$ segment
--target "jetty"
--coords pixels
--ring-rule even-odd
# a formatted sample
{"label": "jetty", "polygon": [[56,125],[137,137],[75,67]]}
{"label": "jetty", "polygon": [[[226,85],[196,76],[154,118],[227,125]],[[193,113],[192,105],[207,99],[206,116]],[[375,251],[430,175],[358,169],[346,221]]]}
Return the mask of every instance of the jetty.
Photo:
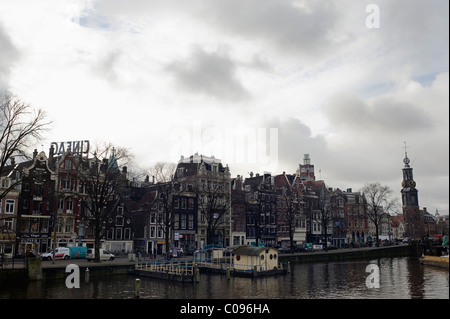
{"label": "jetty", "polygon": [[138,262],[135,266],[134,273],[136,276],[140,276],[166,280],[180,282],[194,282],[196,272],[196,268],[193,261],[183,261],[179,262],[169,261],[157,261],[155,262]]}
{"label": "jetty", "polygon": [[437,267],[449,270],[449,256],[429,256],[425,255],[427,256],[423,256],[419,259],[421,263],[421,264],[426,265]]}

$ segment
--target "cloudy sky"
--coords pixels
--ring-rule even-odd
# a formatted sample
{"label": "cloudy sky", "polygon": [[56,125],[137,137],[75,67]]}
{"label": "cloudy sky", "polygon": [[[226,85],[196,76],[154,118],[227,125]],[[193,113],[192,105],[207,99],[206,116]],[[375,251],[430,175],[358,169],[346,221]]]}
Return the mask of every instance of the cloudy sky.
{"label": "cloudy sky", "polygon": [[449,5],[446,0],[142,0],[121,1],[117,0],[0,0],[0,90],[7,90],[35,107],[44,109],[54,122],[52,131],[37,148],[47,152],[51,142],[86,140],[108,142],[129,148],[136,157],[136,166],[146,169],[158,161],[177,162],[181,155],[188,156],[196,152],[217,157],[229,165],[233,176],[266,171],[294,173],[306,152],[310,154],[318,178],[323,179],[329,187],[358,190],[367,182],[377,182],[389,186],[400,199],[405,140],[419,191],[419,205],[448,214],[449,206]]}

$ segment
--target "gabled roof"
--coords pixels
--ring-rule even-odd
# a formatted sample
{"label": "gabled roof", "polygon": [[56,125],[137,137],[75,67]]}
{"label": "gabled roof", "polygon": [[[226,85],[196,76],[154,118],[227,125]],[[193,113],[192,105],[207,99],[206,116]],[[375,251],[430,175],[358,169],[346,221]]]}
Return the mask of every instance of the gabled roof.
{"label": "gabled roof", "polygon": [[263,247],[257,247],[245,245],[241,246],[239,246],[231,250],[234,255],[242,255],[253,256],[257,256],[263,251],[267,248]]}

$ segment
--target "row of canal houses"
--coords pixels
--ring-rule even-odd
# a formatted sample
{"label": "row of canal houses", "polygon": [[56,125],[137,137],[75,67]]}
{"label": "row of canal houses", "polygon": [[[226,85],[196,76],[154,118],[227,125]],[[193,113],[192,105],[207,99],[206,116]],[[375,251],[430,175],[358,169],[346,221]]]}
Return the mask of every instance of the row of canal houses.
{"label": "row of canal houses", "polygon": [[[216,244],[224,247],[247,244],[287,247],[292,243],[299,244],[306,242],[321,243],[325,241],[339,247],[345,243],[367,242],[373,235],[366,214],[366,203],[363,195],[350,189],[343,190],[327,188],[323,180],[315,180],[314,169],[307,154],[295,174],[273,175],[269,173],[232,177],[228,166],[224,166],[219,159],[195,154],[187,158],[181,157],[169,181],[156,183],[148,178],[139,184],[128,179],[127,167],[119,168],[113,152],[109,157],[101,160],[74,153],[69,150],[61,154],[56,154],[52,146],[48,156],[43,152],[34,151],[32,159],[18,164],[13,159],[1,176],[0,192],[7,194],[0,200],[0,253],[11,255],[40,254],[56,246],[94,246],[94,218],[89,208],[93,203],[86,191],[87,180],[80,177],[81,172],[88,175],[94,166],[104,171],[114,169],[121,181],[108,196],[108,204],[103,207],[106,216],[102,221],[101,246],[117,254],[140,252],[154,255],[162,254],[171,247],[183,248],[184,252],[191,252],[207,245]],[[323,215],[324,208],[328,211],[326,221]],[[329,207],[322,207],[325,202]]]}

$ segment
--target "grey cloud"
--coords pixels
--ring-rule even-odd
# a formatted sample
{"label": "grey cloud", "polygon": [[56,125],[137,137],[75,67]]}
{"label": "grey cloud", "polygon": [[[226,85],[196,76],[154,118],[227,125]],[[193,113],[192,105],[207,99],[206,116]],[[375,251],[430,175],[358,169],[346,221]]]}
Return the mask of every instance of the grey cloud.
{"label": "grey cloud", "polygon": [[278,118],[274,118],[269,120],[264,120],[263,126],[269,128],[278,128],[278,143],[279,165],[280,170],[285,171],[288,173],[294,173],[300,163],[303,163],[303,158],[304,154],[310,154],[317,159],[325,159],[329,157],[327,144],[323,136],[319,136],[313,137],[310,128],[299,120],[294,118],[282,120]]}
{"label": "grey cloud", "polygon": [[95,75],[104,79],[111,84],[116,84],[119,78],[117,73],[116,66],[122,56],[122,52],[116,50],[108,53],[104,56],[100,58],[93,64],[92,69]]}
{"label": "grey cloud", "polygon": [[172,62],[165,69],[174,76],[177,85],[182,89],[191,93],[201,94],[227,101],[237,102],[249,98],[249,94],[245,88],[240,82],[236,74],[237,66],[235,62],[230,57],[226,48],[222,47],[213,52],[208,52],[197,46],[192,51],[189,57]]}
{"label": "grey cloud", "polygon": [[326,52],[336,41],[333,35],[338,16],[335,5],[329,1],[297,1],[297,4],[289,1],[253,0],[248,1],[230,0],[207,2],[199,12],[203,20],[225,31],[252,41],[259,40],[266,42],[283,52],[293,53],[308,57],[316,57]]}
{"label": "grey cloud", "polygon": [[19,52],[12,42],[8,35],[3,29],[2,25],[0,23],[0,84],[0,91],[7,90],[8,86],[8,82],[10,73],[10,70],[14,63],[16,63],[19,58]]}
{"label": "grey cloud", "polygon": [[365,102],[354,96],[348,96],[343,95],[335,97],[330,101],[331,105],[326,108],[326,114],[332,125],[340,127],[344,127],[351,130],[375,130],[379,132],[406,132],[411,129],[418,130],[425,130],[431,128],[432,122],[425,113],[419,106],[408,103],[395,101],[391,98],[383,97],[376,98],[370,102]]}
{"label": "grey cloud", "polygon": [[[177,17],[186,17],[209,28],[224,32],[234,37],[239,37],[249,41],[259,41],[267,44],[271,47],[281,51],[310,58],[316,58],[325,54],[330,54],[330,49],[352,37],[345,32],[341,32],[339,21],[343,17],[339,12],[339,5],[328,0],[314,1],[298,0],[294,2],[287,0],[248,0],[244,1],[236,0],[200,0],[182,1],[168,0],[164,1],[142,0],[137,0],[125,2],[117,0],[100,1],[98,9],[111,17],[124,17],[133,18],[147,16],[148,20],[155,22],[161,19]],[[335,36],[337,31],[340,37]]]}

